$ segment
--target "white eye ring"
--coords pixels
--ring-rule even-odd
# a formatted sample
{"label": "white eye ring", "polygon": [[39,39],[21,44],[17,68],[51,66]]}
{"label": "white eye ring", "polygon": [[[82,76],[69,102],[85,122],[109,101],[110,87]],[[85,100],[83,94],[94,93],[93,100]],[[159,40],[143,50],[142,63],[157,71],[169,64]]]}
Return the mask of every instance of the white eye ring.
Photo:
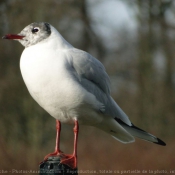
{"label": "white eye ring", "polygon": [[34,27],[32,30],[32,33],[36,33],[40,30],[39,29],[38,27]]}

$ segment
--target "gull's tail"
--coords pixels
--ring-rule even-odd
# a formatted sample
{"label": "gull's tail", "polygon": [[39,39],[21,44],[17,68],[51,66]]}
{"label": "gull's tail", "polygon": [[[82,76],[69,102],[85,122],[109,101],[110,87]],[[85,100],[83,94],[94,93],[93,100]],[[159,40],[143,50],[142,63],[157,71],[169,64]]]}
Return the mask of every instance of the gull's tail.
{"label": "gull's tail", "polygon": [[117,122],[112,118],[107,118],[107,117],[100,123],[95,125],[95,127],[96,127],[106,132],[111,135],[112,135],[112,137],[119,141],[123,143],[130,143],[135,141],[134,137],[126,130]]}
{"label": "gull's tail", "polygon": [[152,142],[156,144],[158,144],[164,146],[167,144],[161,140],[153,135],[133,125],[133,124],[130,126],[126,124],[122,121],[119,119],[115,118],[115,119],[126,131],[132,135],[132,136],[137,137],[144,140]]}

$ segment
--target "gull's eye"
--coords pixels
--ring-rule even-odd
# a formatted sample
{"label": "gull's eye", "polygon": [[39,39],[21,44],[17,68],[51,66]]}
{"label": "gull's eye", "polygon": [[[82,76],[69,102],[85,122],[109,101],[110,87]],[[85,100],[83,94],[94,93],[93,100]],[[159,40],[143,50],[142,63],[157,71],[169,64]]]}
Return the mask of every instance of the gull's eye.
{"label": "gull's eye", "polygon": [[40,30],[38,29],[40,28],[36,27],[32,29],[32,33],[36,33]]}

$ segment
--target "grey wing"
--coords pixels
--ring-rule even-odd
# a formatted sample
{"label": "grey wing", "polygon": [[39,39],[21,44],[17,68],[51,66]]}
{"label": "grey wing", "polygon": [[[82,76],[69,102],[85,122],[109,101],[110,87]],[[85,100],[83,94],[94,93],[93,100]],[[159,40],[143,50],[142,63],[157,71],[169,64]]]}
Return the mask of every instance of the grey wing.
{"label": "grey wing", "polygon": [[131,125],[131,123],[127,116],[111,97],[110,94],[110,80],[108,75],[106,72],[104,67],[101,62],[86,52],[76,49],[74,49],[71,53],[73,59],[72,60],[72,65],[75,70],[76,74],[77,74],[78,80],[81,84],[86,90],[94,95],[98,100],[100,102],[104,105],[105,109],[100,110],[105,114],[114,118],[118,118],[122,120],[124,122],[129,125]]}
{"label": "grey wing", "polygon": [[86,52],[76,49],[75,48],[72,57],[73,55],[73,66],[75,69],[81,81],[84,79],[85,79],[91,82],[90,84],[93,83],[102,91],[106,94],[109,95],[110,95],[110,80],[107,74],[103,65],[100,61],[96,59]]}

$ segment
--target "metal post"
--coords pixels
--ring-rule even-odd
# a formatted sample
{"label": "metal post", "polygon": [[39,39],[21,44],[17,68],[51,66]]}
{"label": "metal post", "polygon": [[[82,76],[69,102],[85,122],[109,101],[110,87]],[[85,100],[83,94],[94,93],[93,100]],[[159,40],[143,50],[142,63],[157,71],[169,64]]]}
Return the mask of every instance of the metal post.
{"label": "metal post", "polygon": [[60,157],[49,157],[47,161],[43,162],[39,165],[40,171],[40,175],[78,175],[78,170],[76,169],[72,169],[68,166],[60,163]]}

